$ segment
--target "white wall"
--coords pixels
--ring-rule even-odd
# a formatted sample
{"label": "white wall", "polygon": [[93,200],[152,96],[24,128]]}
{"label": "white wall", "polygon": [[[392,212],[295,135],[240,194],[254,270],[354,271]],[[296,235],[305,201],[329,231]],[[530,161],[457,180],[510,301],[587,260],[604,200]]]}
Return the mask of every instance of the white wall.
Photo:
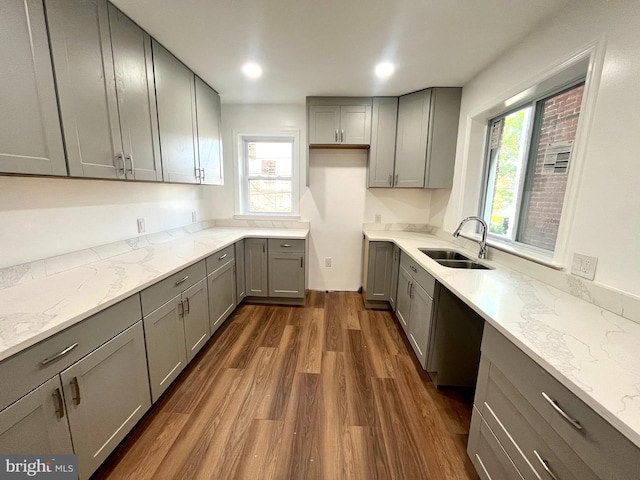
{"label": "white wall", "polygon": [[604,2],[576,0],[464,87],[454,183],[450,198],[446,200],[447,192],[435,192],[432,201],[432,218],[442,218],[444,230],[453,231],[462,217],[477,213],[484,137],[474,129],[470,117],[505,98],[514,86],[525,85],[545,71],[562,62],[590,44],[601,42],[605,45],[604,63],[585,149],[580,153],[583,170],[575,200],[576,209],[567,233],[565,262],[568,266],[574,252],[599,257],[595,282],[640,296],[640,183],[640,134],[640,12],[637,1],[615,0]]}
{"label": "white wall", "polygon": [[212,214],[211,204],[205,201],[205,192],[216,187],[122,182],[77,179],[35,178],[0,176],[0,268],[138,236],[136,218],[145,218],[146,233],[157,232],[191,223],[191,212],[196,210],[198,219],[210,218]]}
{"label": "white wall", "polygon": [[[306,189],[306,105],[222,105],[224,159],[225,163],[225,187],[210,192],[209,200],[213,206],[215,218],[231,218],[234,214],[236,171],[234,145],[234,133],[265,133],[294,128],[300,130],[300,214],[301,220],[310,222],[309,288],[320,290],[357,290],[361,285],[362,253],[362,224],[374,222],[376,214],[381,214],[383,223],[428,223],[429,217],[430,191],[424,190],[366,189],[366,182],[368,153],[364,150],[325,149],[312,151],[310,159],[310,187]],[[328,268],[323,265],[326,257],[332,257],[332,267]]]}

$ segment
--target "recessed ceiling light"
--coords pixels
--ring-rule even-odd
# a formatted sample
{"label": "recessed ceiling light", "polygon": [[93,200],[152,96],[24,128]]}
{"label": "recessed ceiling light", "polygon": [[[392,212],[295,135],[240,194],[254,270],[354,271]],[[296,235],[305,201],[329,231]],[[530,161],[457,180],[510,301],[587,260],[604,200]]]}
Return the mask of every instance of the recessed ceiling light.
{"label": "recessed ceiling light", "polygon": [[377,64],[375,68],[375,74],[380,78],[384,79],[390,77],[394,72],[395,68],[393,64],[389,62],[382,62]]}
{"label": "recessed ceiling light", "polygon": [[252,79],[258,79],[262,74],[262,68],[257,63],[251,62],[247,62],[242,68],[243,73],[248,77]]}

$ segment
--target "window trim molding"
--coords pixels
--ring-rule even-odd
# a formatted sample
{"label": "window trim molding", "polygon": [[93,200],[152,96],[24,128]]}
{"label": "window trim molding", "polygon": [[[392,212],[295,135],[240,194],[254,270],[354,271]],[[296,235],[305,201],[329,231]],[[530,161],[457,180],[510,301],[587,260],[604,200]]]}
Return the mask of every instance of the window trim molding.
{"label": "window trim molding", "polygon": [[[280,219],[294,219],[299,218],[300,190],[299,179],[300,157],[300,130],[293,128],[282,128],[278,129],[262,129],[258,132],[232,130],[234,140],[233,145],[234,150],[233,154],[236,162],[234,185],[234,213],[234,218],[254,219],[271,219],[276,217]],[[244,183],[246,163],[244,147],[245,139],[262,140],[268,141],[273,138],[289,138],[293,140],[292,151],[292,209],[291,213],[275,212],[250,212],[245,209],[245,187]]]}
{"label": "window trim molding", "polygon": [[[594,120],[596,104],[604,62],[606,47],[606,37],[601,37],[558,63],[552,65],[535,76],[511,89],[483,108],[470,112],[467,118],[466,138],[467,150],[464,155],[465,167],[475,151],[482,151],[482,162],[480,182],[476,213],[483,214],[486,171],[487,166],[485,161],[489,138],[488,124],[489,120],[529,102],[535,98],[548,96],[553,93],[576,83],[580,77],[584,78],[585,87],[580,118],[578,124],[572,156],[572,167],[569,172],[555,250],[547,257],[543,259],[529,251],[529,246],[516,242],[498,242],[497,248],[534,261],[558,268],[571,264],[567,247],[577,206],[585,161],[585,153],[590,131]],[[460,190],[459,206],[465,205],[465,187]],[[461,185],[467,185],[469,177],[463,172]],[[472,141],[475,136],[483,139],[484,143],[480,146],[480,140]],[[496,243],[495,238],[490,238],[490,243]],[[464,216],[462,210],[459,216]]]}

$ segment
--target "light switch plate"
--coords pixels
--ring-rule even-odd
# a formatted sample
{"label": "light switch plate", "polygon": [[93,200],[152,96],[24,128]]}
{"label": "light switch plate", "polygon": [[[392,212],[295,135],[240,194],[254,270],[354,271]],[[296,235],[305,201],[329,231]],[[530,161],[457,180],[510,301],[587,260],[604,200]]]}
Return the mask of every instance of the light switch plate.
{"label": "light switch plate", "polygon": [[586,255],[575,253],[573,259],[571,273],[581,277],[593,280],[595,276],[595,272],[597,264],[598,258],[596,257],[591,257]]}

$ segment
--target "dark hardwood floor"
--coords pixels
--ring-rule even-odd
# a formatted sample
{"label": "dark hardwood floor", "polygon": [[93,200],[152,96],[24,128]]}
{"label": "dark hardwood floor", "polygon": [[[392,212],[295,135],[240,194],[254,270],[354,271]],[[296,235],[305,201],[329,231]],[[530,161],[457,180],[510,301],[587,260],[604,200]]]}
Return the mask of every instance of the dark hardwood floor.
{"label": "dark hardwood floor", "polygon": [[97,479],[298,479],[478,479],[465,451],[471,412],[471,392],[436,389],[418,364],[392,312],[365,310],[360,295],[353,293],[308,292],[306,308],[242,304],[222,328],[93,477]]}

